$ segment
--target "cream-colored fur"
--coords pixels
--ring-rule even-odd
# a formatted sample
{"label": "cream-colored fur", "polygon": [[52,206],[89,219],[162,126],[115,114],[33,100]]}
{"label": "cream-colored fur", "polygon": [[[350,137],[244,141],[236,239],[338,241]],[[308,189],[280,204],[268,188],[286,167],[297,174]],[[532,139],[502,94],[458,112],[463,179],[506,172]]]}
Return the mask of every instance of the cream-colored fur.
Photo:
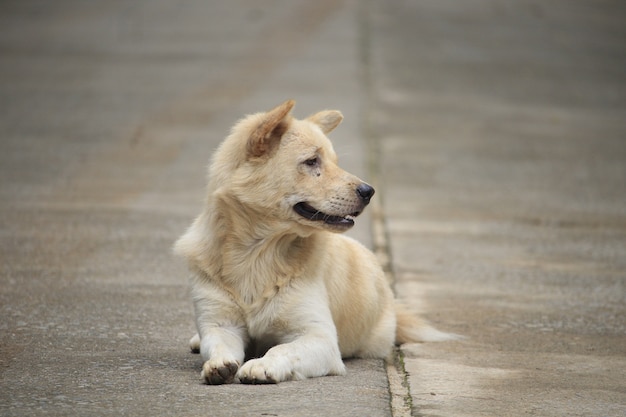
{"label": "cream-colored fur", "polygon": [[[192,349],[200,351],[204,361],[202,376],[210,385],[238,381],[246,383],[264,383],[346,373],[341,357],[385,358],[390,354],[396,335],[396,309],[392,293],[375,256],[358,242],[339,233],[351,227],[354,219],[367,205],[374,189],[337,166],[337,157],[327,136],[343,119],[339,111],[323,111],[299,121],[289,114],[295,102],[289,100],[268,112],[250,115],[238,122],[214,155],[209,171],[208,195],[202,212],[176,244],[174,251],[187,259],[191,270],[191,285],[198,333],[191,341]],[[424,326],[407,314],[400,311],[399,342],[417,341]]]}

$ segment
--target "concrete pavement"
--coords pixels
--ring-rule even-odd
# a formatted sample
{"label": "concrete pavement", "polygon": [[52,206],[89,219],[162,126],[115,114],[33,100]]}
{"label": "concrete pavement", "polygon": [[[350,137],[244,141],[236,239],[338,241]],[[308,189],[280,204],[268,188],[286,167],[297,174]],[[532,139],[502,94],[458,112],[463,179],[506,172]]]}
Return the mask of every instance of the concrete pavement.
{"label": "concrete pavement", "polygon": [[[301,117],[330,106],[343,109],[347,122],[336,131],[337,149],[348,168],[365,177],[365,166],[359,132],[359,60],[356,3],[279,1],[269,6],[251,2],[174,2],[150,0],[130,3],[122,1],[88,3],[77,1],[39,2],[9,1],[0,3],[0,230],[1,264],[0,283],[0,414],[4,416],[63,415],[237,416],[390,415],[389,390],[383,361],[347,361],[348,375],[270,386],[205,386],[200,379],[201,359],[188,351],[188,339],[195,332],[185,264],[171,256],[170,247],[200,210],[205,182],[205,167],[212,151],[241,115],[269,108],[292,96],[298,100],[295,114]],[[365,217],[356,232],[368,240],[368,221]]]}
{"label": "concrete pavement", "polygon": [[[617,416],[626,413],[625,358],[626,164],[624,7],[576,0],[541,5],[528,1],[365,1],[220,2],[113,1],[93,3],[65,0],[48,3],[20,0],[0,3],[0,415],[44,415],[379,416],[424,415],[457,416],[578,415]],[[269,386],[205,386],[199,379],[200,359],[185,346],[193,328],[184,265],[170,256],[170,246],[201,207],[205,162],[237,117],[275,105],[289,96],[298,100],[295,115],[302,116],[325,107],[341,108],[347,119],[332,136],[343,165],[360,176],[376,178],[387,230],[375,226],[373,234],[388,243],[399,296],[443,330],[465,334],[467,341],[404,346],[396,369],[378,361],[348,360],[348,375]],[[359,220],[354,235],[372,246],[370,225],[371,217]]]}
{"label": "concrete pavement", "polygon": [[574,2],[492,1],[438,1],[374,2],[370,11],[371,133],[379,142],[379,165],[398,293],[417,307],[440,328],[469,336],[466,341],[408,346],[402,348],[415,416],[626,416],[626,161],[626,8],[620,3]]}

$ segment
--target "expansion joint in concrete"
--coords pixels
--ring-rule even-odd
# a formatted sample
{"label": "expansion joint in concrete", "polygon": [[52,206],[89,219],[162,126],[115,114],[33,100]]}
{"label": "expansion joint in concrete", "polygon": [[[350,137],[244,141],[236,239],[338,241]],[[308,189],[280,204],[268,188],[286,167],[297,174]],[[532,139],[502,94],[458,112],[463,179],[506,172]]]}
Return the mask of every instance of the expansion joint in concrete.
{"label": "expansion joint in concrete", "polygon": [[[375,133],[372,124],[371,108],[374,102],[373,97],[374,91],[371,68],[370,12],[371,4],[367,1],[359,3],[358,11],[359,37],[359,48],[361,67],[361,83],[364,97],[362,130],[366,148],[366,155],[368,180],[375,189],[380,190],[372,200],[369,209],[372,221],[372,236],[373,250],[381,265],[391,287],[395,291],[395,278],[382,200],[383,196],[381,189],[380,146],[379,139]],[[386,369],[389,387],[391,413],[393,417],[410,417],[412,410],[412,399],[402,351],[395,347],[386,362]]]}
{"label": "expansion joint in concrete", "polygon": [[[389,386],[392,417],[407,417],[411,415],[412,405],[412,398],[410,394],[410,389],[407,372],[404,366],[404,360],[402,350],[395,347],[386,363],[386,369]],[[372,220],[372,233],[373,249],[379,261],[392,288],[395,292],[394,284],[395,278],[392,266],[390,249],[383,208],[380,198],[373,199],[370,207]],[[375,187],[379,184],[377,173],[373,172],[370,165],[370,172],[371,180]],[[372,148],[368,149],[372,154]]]}

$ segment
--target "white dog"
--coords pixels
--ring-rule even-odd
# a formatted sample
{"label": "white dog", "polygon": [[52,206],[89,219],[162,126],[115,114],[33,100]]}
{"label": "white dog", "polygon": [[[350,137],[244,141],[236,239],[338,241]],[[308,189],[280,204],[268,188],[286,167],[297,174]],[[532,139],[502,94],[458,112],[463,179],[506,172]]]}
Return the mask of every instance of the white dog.
{"label": "white dog", "polygon": [[346,373],[341,357],[387,358],[394,343],[448,338],[396,307],[389,285],[375,256],[358,242],[340,234],[354,225],[354,218],[361,213],[374,193],[374,188],[337,166],[337,157],[327,136],[344,118],[339,111],[323,111],[299,121],[289,114],[295,102],[289,100],[268,112],[251,115],[238,122],[213,156],[209,172],[208,195],[202,212],[175,245],[175,251],[187,259],[192,273],[191,282],[198,334],[191,341],[192,349],[201,353],[204,361],[202,375],[208,384],[230,383],[237,380],[244,383],[270,383]]}

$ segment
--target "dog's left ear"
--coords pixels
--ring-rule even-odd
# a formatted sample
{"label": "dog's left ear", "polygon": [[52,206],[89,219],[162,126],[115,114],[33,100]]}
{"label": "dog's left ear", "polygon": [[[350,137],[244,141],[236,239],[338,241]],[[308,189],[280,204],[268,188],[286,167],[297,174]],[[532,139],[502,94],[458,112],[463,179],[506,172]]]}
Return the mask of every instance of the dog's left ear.
{"label": "dog's left ear", "polygon": [[263,115],[260,123],[248,139],[247,147],[248,155],[254,157],[259,157],[269,152],[275,144],[277,144],[282,136],[288,130],[291,119],[290,112],[295,104],[295,100],[288,100]]}
{"label": "dog's left ear", "polygon": [[325,110],[312,115],[306,119],[318,125],[325,134],[329,133],[333,130],[340,124],[343,119],[342,113],[336,110]]}

